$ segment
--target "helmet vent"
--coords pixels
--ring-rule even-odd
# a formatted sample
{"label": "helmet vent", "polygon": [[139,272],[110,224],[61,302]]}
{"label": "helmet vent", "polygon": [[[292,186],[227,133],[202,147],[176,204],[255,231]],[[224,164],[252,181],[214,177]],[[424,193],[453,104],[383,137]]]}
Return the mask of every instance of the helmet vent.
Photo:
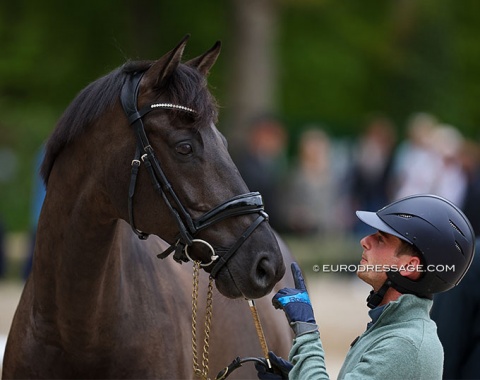
{"label": "helmet vent", "polygon": [[414,216],[410,214],[399,213],[401,214],[397,214],[397,216],[407,219],[411,218]]}
{"label": "helmet vent", "polygon": [[460,246],[456,240],[455,242],[455,246],[459,252],[463,255],[463,252]]}
{"label": "helmet vent", "polygon": [[463,236],[465,236],[461,230],[451,221],[453,220],[449,220],[449,222],[452,227],[453,228],[459,233]]}

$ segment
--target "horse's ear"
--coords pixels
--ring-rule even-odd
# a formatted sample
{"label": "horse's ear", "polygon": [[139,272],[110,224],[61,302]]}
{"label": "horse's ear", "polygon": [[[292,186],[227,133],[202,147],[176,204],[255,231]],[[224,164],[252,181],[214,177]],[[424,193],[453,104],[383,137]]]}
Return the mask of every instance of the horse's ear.
{"label": "horse's ear", "polygon": [[211,68],[214,64],[220,53],[221,46],[221,42],[217,41],[212,48],[202,55],[186,62],[187,65],[194,67],[202,74],[206,76]]}
{"label": "horse's ear", "polygon": [[171,75],[176,69],[180,63],[186,45],[190,36],[189,34],[184,37],[176,47],[156,61],[152,65],[147,71],[142,79],[142,85],[148,88],[154,88],[158,86],[163,80]]}

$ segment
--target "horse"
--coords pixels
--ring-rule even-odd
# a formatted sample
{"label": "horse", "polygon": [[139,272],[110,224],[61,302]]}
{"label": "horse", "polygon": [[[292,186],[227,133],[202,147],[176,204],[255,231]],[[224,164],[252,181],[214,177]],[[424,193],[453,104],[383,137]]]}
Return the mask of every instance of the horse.
{"label": "horse", "polygon": [[[209,340],[209,366],[219,371],[237,355],[262,355],[255,328],[245,299],[257,299],[261,317],[266,318],[265,333],[271,349],[285,356],[291,343],[288,325],[270,303],[269,296],[284,281],[286,249],[268,223],[261,195],[248,189],[229,154],[226,140],[216,127],[218,105],[208,88],[207,77],[220,52],[220,42],[198,57],[182,62],[183,52],[188,39],[186,35],[175,48],[154,61],[129,61],[85,87],[67,107],[48,140],[41,170],[47,190],[38,225],[32,272],[26,282],[9,332],[3,366],[3,378],[96,379],[191,379],[199,374],[192,367],[192,262],[201,267],[199,299],[208,280],[214,281],[213,302],[215,306]],[[237,371],[240,378],[254,377],[253,370],[244,366]],[[207,315],[206,306],[199,300],[199,321]]]}

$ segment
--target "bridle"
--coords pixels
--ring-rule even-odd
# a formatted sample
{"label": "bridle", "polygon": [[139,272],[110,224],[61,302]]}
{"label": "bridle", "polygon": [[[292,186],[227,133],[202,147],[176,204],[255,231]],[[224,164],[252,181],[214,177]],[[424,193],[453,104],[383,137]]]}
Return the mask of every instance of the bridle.
{"label": "bridle", "polygon": [[[162,103],[148,104],[138,111],[137,106],[139,87],[144,72],[136,72],[127,76],[121,91],[121,103],[129,122],[133,127],[137,142],[135,156],[132,162],[128,199],[128,208],[130,223],[133,230],[142,241],[147,238],[148,234],[135,228],[133,213],[133,199],[135,191],[137,175],[142,161],[149,174],[155,190],[160,194],[175,220],[179,231],[176,242],[163,252],[157,255],[160,258],[165,258],[175,250],[174,259],[178,261],[186,261],[191,260],[187,249],[195,243],[205,244],[212,251],[211,261],[200,265],[206,267],[215,263],[210,275],[213,279],[244,242],[262,222],[268,220],[268,215],[264,210],[263,200],[259,192],[254,192],[238,195],[215,207],[198,218],[194,220],[181,202],[164,173],[146,134],[142,118],[151,111],[162,109],[177,110],[194,114],[196,111],[188,107],[169,103]],[[229,249],[221,256],[215,254],[214,248],[206,241],[199,239],[194,239],[197,233],[227,218],[255,213],[259,215]]]}

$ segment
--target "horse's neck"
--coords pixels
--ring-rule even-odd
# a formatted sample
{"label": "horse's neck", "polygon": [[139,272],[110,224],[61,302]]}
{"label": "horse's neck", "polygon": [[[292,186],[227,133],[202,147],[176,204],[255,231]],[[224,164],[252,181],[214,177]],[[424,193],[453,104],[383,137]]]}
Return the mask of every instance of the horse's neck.
{"label": "horse's neck", "polygon": [[[32,279],[34,295],[34,313],[49,323],[62,324],[66,328],[70,325],[82,326],[86,329],[95,324],[100,317],[98,307],[103,304],[101,299],[109,288],[115,288],[121,275],[121,258],[119,230],[123,230],[119,221],[106,217],[105,208],[102,204],[101,195],[88,190],[88,182],[81,188],[75,188],[75,184],[68,181],[50,182],[38,226]],[[115,297],[116,292],[108,292],[111,297]]]}

